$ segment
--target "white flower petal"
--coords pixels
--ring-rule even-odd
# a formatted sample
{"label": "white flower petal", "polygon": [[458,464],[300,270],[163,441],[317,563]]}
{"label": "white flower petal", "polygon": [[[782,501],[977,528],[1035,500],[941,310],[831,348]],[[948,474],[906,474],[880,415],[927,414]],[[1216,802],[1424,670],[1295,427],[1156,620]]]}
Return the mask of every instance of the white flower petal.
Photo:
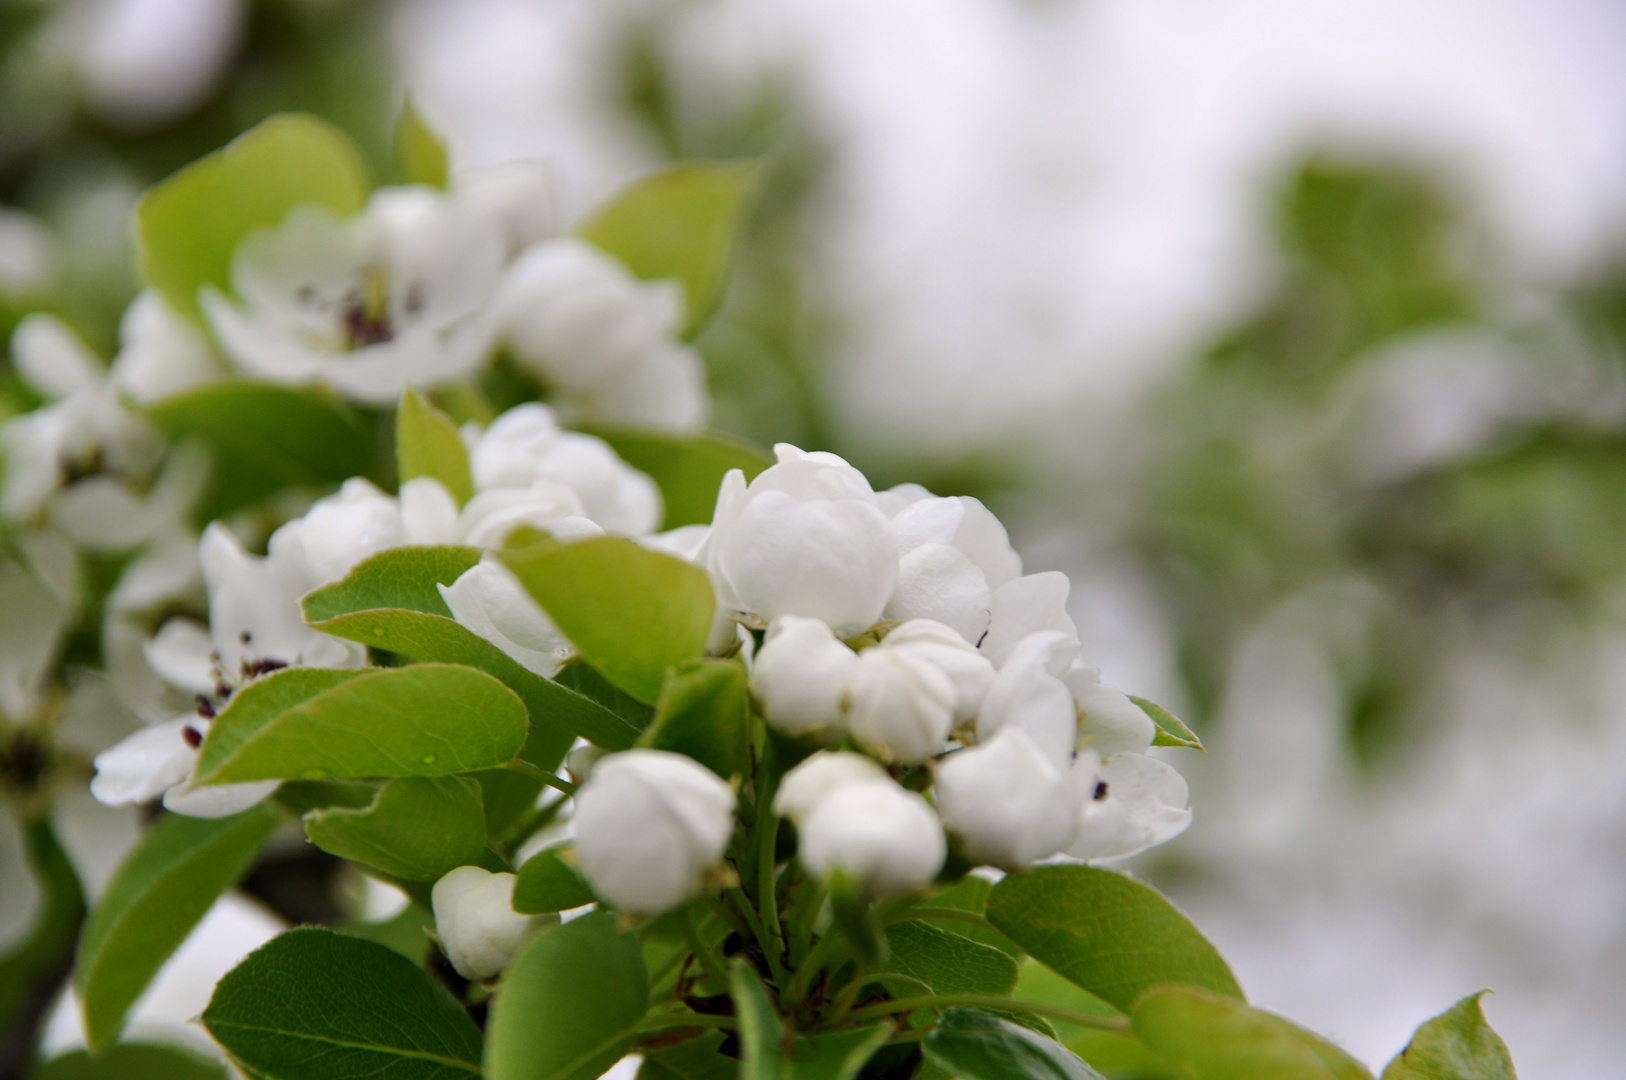
{"label": "white flower petal", "polygon": [[190,727],[201,735],[204,725],[194,717],[180,717],[142,729],[96,757],[94,763],[97,773],[90,783],[91,795],[106,805],[148,802],[188,778],[198,752],[183,738],[183,731]]}

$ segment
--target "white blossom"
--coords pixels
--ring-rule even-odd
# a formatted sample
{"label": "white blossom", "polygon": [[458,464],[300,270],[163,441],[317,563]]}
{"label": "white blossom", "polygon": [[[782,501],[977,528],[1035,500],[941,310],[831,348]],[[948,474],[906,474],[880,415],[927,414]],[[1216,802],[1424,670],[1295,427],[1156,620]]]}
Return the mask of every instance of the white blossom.
{"label": "white blossom", "polygon": [[946,855],[946,843],[940,822],[925,799],[888,779],[841,785],[818,801],[799,826],[799,857],[812,873],[824,878],[837,869],[848,872],[868,896],[904,895],[922,888],[935,877]]}
{"label": "white blossom", "polygon": [[886,771],[872,759],[861,754],[842,751],[821,751],[813,754],[788,771],[782,779],[774,798],[773,806],[774,812],[799,824],[807,818],[825,798],[841,788],[858,784],[891,781]]}
{"label": "white blossom", "polygon": [[567,486],[581,502],[577,514],[588,517],[607,530],[634,536],[648,534],[659,524],[663,508],[658,486],[645,474],[626,465],[608,444],[593,436],[561,430],[548,406],[533,403],[521,405],[501,414],[483,433],[465,432],[471,442],[470,465],[478,491],[528,488],[542,480]]}
{"label": "white blossom", "polygon": [[838,732],[843,726],[844,705],[857,672],[859,657],[820,620],[783,615],[771,624],[752,665],[750,684],[766,720],[777,730],[790,736]]}
{"label": "white blossom", "polygon": [[240,303],[205,285],[199,299],[221,346],[236,363],[255,376],[285,383],[324,383],[355,399],[383,404],[395,401],[408,385],[429,386],[466,375],[484,359],[492,339],[489,305],[503,259],[503,240],[485,215],[426,187],[379,188],[361,215],[344,221],[322,207],[302,206],[291,211],[278,229],[253,233],[239,247],[232,264],[232,287]]}
{"label": "white blossom", "polygon": [[855,741],[884,760],[906,763],[922,762],[942,750],[952,729],[958,697],[954,682],[935,663],[906,648],[888,648],[884,643],[861,652],[852,686],[848,729]]}
{"label": "white blossom", "polygon": [[955,719],[963,722],[976,717],[996,674],[993,665],[972,645],[947,625],[928,619],[921,618],[907,621],[890,630],[880,647],[905,651],[930,663],[946,674],[956,690]]}
{"label": "white blossom", "polygon": [[595,419],[675,431],[702,430],[710,410],[703,365],[695,351],[677,339],[685,308],[680,287],[672,282],[641,283],[609,255],[578,239],[562,238],[535,245],[521,254],[507,270],[495,303],[501,331],[518,363],[540,377],[554,393],[557,405],[571,418]]}
{"label": "white blossom", "polygon": [[1007,652],[1006,658],[986,695],[976,722],[977,737],[986,742],[1008,726],[1022,729],[1054,764],[1064,769],[1071,760],[1078,741],[1079,715],[1071,692],[1061,678],[1078,653],[1078,644],[1059,631],[1044,631],[1030,635]]}
{"label": "white blossom", "polygon": [[838,635],[849,636],[865,631],[879,619],[895,585],[898,571],[896,546],[888,523],[864,475],[839,457],[823,452],[807,453],[785,443],[775,446],[778,462],[746,485],[742,472],[733,469],[724,477],[710,533],[699,557],[713,577],[721,605],[745,618],[767,622],[786,614],[823,619]]}
{"label": "white blossom", "polygon": [[733,828],[734,789],[688,756],[663,751],[631,750],[607,756],[595,764],[589,779],[576,793],[574,825],[582,872],[597,894],[628,914],[654,915],[676,908],[701,891],[719,865]]}
{"label": "white blossom", "polygon": [[235,814],[257,803],[277,788],[277,780],[193,787],[190,780],[200,746],[210,727],[208,720],[194,716],[182,716],[144,728],[98,755],[93,762],[97,772],[90,785],[92,796],[106,805],[141,804],[162,796],[166,809],[189,816],[212,818]]}
{"label": "white blossom", "polygon": [[111,365],[109,381],[113,388],[136,404],[146,404],[218,379],[223,374],[206,338],[193,324],[175,313],[157,291],[149,288],[136,296],[120,321],[120,348]]}
{"label": "white blossom", "polygon": [[26,532],[14,538],[16,557],[0,558],[0,653],[0,714],[20,719],[32,715],[38,707],[46,680],[64,635],[69,629],[79,598],[77,562],[71,549],[56,533]]}
{"label": "white blossom", "polygon": [[1094,772],[1058,766],[1020,727],[1006,727],[987,742],[951,754],[937,766],[934,785],[935,802],[946,825],[960,837],[966,854],[975,861],[1011,871],[1022,871],[1037,861],[1056,854],[1072,842],[1079,822],[1081,800],[1094,786]]}
{"label": "white blossom", "polygon": [[510,873],[492,873],[478,866],[464,865],[445,874],[432,886],[431,897],[436,934],[448,959],[459,974],[474,982],[495,977],[507,966],[536,928],[538,919],[514,912],[511,901],[517,876]]}
{"label": "white blossom", "polygon": [[912,485],[889,500],[892,505],[903,504],[890,518],[900,557],[898,584],[885,610],[888,617],[901,620],[927,618],[948,625],[974,645],[989,627],[991,595],[998,589],[1021,575],[1021,560],[1011,547],[1003,524],[978,500],[967,497],[933,497]]}
{"label": "white blossom", "polygon": [[511,571],[499,561],[486,557],[457,578],[451,586],[436,586],[456,621],[480,637],[493,644],[525,669],[549,679],[574,653],[572,646]]}
{"label": "white blossom", "polygon": [[[1144,754],[1123,752],[1104,757],[1095,768],[1098,783],[1083,801],[1074,838],[1065,850],[1074,859],[1093,861],[1125,858],[1174,838],[1186,829],[1192,820],[1187,782],[1174,768],[1159,760]],[[1091,768],[1096,756],[1092,750],[1081,751],[1076,768]]]}
{"label": "white blossom", "polygon": [[1143,754],[1152,744],[1158,728],[1149,715],[1120,691],[1102,683],[1099,669],[1076,664],[1062,676],[1073,697],[1080,720],[1079,734],[1080,742],[1104,756],[1125,752]]}
{"label": "white blossom", "polygon": [[461,169],[451,177],[450,190],[455,198],[485,219],[500,234],[508,256],[557,233],[555,182],[552,171],[545,162],[532,159],[507,161],[494,165]]}
{"label": "white blossom", "polygon": [[405,538],[398,501],[359,476],[346,481],[336,494],[315,501],[303,517],[284,524],[273,535],[268,546],[272,557],[295,582],[299,594],[343,578],[355,565],[374,554],[404,544]]}
{"label": "white blossom", "polygon": [[1053,631],[1076,643],[1078,639],[1077,629],[1065,609],[1071,585],[1064,573],[1050,571],[1014,578],[994,590],[990,599],[990,617],[987,632],[978,647],[998,667],[1003,667],[1006,658],[1017,645],[1032,634],[1044,631]]}

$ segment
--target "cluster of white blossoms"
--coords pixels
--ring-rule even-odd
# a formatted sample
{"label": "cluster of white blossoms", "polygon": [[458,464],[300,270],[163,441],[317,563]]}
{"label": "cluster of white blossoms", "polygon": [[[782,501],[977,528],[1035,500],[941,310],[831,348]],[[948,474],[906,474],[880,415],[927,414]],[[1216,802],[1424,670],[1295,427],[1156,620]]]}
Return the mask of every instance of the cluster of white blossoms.
{"label": "cluster of white blossoms", "polygon": [[230,270],[234,298],[206,285],[199,302],[225,354],[246,372],[276,382],[325,384],[358,401],[385,404],[397,400],[408,384],[426,388],[471,376],[499,348],[545,384],[566,420],[591,419],[676,431],[701,430],[710,410],[699,356],[679,339],[686,301],[675,282],[640,283],[620,263],[580,240],[554,233],[547,171],[537,163],[520,162],[459,173],[446,192],[420,186],[380,188],[360,215],[345,219],[315,205],[294,209],[277,229],[253,234],[239,248]]}
{"label": "cluster of white blossoms", "polygon": [[[862,474],[838,457],[780,445],[777,463],[748,484],[737,470],[726,476],[711,527],[690,527],[654,539],[709,570],[721,605],[714,652],[733,647],[736,624],[766,632],[750,663],[750,685],[763,718],[781,734],[822,746],[784,776],[773,809],[797,825],[800,860],[817,877],[843,871],[872,897],[913,892],[936,878],[953,843],[968,862],[1017,872],[1046,859],[1100,860],[1126,857],[1178,835],[1190,822],[1186,783],[1172,767],[1148,754],[1158,729],[1146,712],[1079,662],[1080,642],[1065,609],[1069,583],[1060,573],[1025,574],[1000,522],[975,498],[938,498],[912,484],[876,494]],[[686,757],[634,749],[602,759],[578,793],[574,829],[583,873],[600,896],[627,912],[654,914],[679,906],[714,881],[733,826],[734,794],[723,781]]]}
{"label": "cluster of white blossoms", "polygon": [[[345,667],[365,664],[364,648],[307,626],[299,601],[313,590],[337,581],[370,555],[409,544],[459,544],[496,549],[515,530],[526,526],[563,540],[607,533],[642,536],[658,525],[663,510],[659,491],[649,478],[622,462],[608,445],[593,436],[562,430],[546,406],[526,403],[500,416],[487,429],[463,428],[476,492],[462,507],[440,482],[426,476],[408,480],[393,497],[362,478],[353,479],[271,534],[265,556],[251,555],[228,527],[218,522],[207,526],[197,547],[209,604],[208,626],[184,616],[171,617],[143,647],[146,661],[169,685],[195,697],[198,710],[151,725],[98,756],[92,793],[104,803],[144,802],[161,796],[172,811],[199,816],[232,814],[268,795],[275,782],[192,787],[188,778],[214,712],[247,680],[290,666]],[[536,674],[551,677],[572,654],[568,643],[507,568],[488,556],[440,591],[454,618]]]}

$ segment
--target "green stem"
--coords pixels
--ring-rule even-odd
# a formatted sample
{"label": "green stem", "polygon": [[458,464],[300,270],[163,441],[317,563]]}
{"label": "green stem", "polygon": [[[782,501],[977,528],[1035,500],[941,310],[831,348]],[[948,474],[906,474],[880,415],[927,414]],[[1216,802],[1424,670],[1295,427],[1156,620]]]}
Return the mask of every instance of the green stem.
{"label": "green stem", "polygon": [[[762,942],[765,951],[776,969],[785,953],[785,943],[777,906],[777,878],[775,864],[775,851],[779,818],[772,811],[770,794],[764,791],[764,779],[767,771],[764,764],[758,771],[757,789],[760,802],[758,817],[758,885],[761,917],[769,939]],[[786,985],[782,976],[778,980],[781,986]],[[761,760],[767,760],[764,753]]]}
{"label": "green stem", "polygon": [[1125,1017],[1083,1012],[1062,1006],[985,994],[942,994],[905,998],[880,1003],[855,1010],[848,1015],[849,1022],[857,1023],[925,1008],[944,1008],[960,1006],[1008,1012],[1028,1012],[1084,1027],[1126,1033],[1131,1030],[1129,1020]]}
{"label": "green stem", "polygon": [[718,1028],[733,1028],[737,1026],[736,1017],[687,1012],[652,1015],[646,1017],[638,1024],[637,1031],[644,1032],[673,1028],[705,1027]]}
{"label": "green stem", "polygon": [[771,940],[752,905],[741,889],[735,888],[727,891],[726,895],[750,928],[751,933],[761,947],[768,963],[776,985],[783,987],[787,982],[781,956],[774,951]]}
{"label": "green stem", "polygon": [[729,975],[726,967],[713,949],[704,942],[693,918],[692,909],[685,907],[679,920],[690,947],[708,974],[726,988],[729,984]]}
{"label": "green stem", "polygon": [[996,927],[983,915],[975,912],[957,909],[927,908],[915,908],[903,912],[896,918],[888,920],[888,924],[905,921],[938,919],[963,922],[998,932]]}
{"label": "green stem", "polygon": [[794,1001],[803,1002],[818,971],[831,961],[839,956],[844,940],[841,934],[832,926],[814,945],[806,960],[796,974],[792,984]]}
{"label": "green stem", "polygon": [[577,790],[577,785],[528,761],[517,758],[502,765],[506,769],[524,774],[568,795],[574,795]]}

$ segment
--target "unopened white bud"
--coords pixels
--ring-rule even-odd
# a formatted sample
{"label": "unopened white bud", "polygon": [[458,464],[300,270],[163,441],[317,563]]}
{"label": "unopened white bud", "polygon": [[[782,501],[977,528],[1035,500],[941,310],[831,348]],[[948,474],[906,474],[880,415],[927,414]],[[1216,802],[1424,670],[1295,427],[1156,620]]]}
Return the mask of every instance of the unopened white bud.
{"label": "unopened white bud", "polygon": [[733,829],[734,791],[726,782],[688,757],[670,752],[638,749],[606,756],[596,764],[587,782],[576,792],[575,833],[582,871],[596,893],[626,913],[653,916],[678,907],[701,891],[719,864]]}
{"label": "unopened white bud", "polygon": [[513,911],[512,898],[516,877],[511,873],[491,873],[478,866],[465,865],[444,874],[433,887],[431,895],[436,932],[445,953],[458,973],[475,982],[497,976],[519,950],[531,933],[536,919]]}
{"label": "unopened white bud", "polygon": [[938,810],[947,826],[960,837],[966,854],[975,861],[1011,871],[1025,870],[1036,861],[1058,853],[1071,842],[1079,819],[1080,798],[1090,793],[1079,788],[1094,787],[1094,774],[1059,769],[1022,729],[1008,726],[987,743],[952,754],[938,766],[934,788]]}
{"label": "unopened white bud", "polygon": [[953,725],[957,699],[954,683],[938,666],[906,649],[880,646],[861,652],[853,683],[848,729],[858,742],[885,760],[907,763],[922,762],[943,749]]}
{"label": "unopened white bud", "polygon": [[918,890],[934,878],[946,857],[946,843],[940,822],[928,803],[919,795],[887,780],[841,786],[819,801],[800,827],[800,856],[806,867],[821,878],[840,868],[852,876],[867,895],[876,896],[903,894]]}
{"label": "unopened white bud", "polygon": [[992,663],[953,629],[939,622],[927,619],[913,619],[899,625],[888,634],[882,647],[906,650],[930,662],[944,672],[954,685],[956,696],[955,717],[956,721],[967,721],[976,717],[996,673]]}
{"label": "unopened white bud", "polygon": [[820,620],[784,615],[770,625],[763,646],[754,659],[750,683],[765,718],[776,730],[793,737],[841,726],[843,702],[857,672],[859,657]]}
{"label": "unopened white bud", "polygon": [[860,754],[841,751],[828,751],[814,754],[786,773],[775,796],[773,806],[775,813],[799,823],[812,813],[819,803],[838,789],[852,785],[891,780],[886,771],[872,759]]}

